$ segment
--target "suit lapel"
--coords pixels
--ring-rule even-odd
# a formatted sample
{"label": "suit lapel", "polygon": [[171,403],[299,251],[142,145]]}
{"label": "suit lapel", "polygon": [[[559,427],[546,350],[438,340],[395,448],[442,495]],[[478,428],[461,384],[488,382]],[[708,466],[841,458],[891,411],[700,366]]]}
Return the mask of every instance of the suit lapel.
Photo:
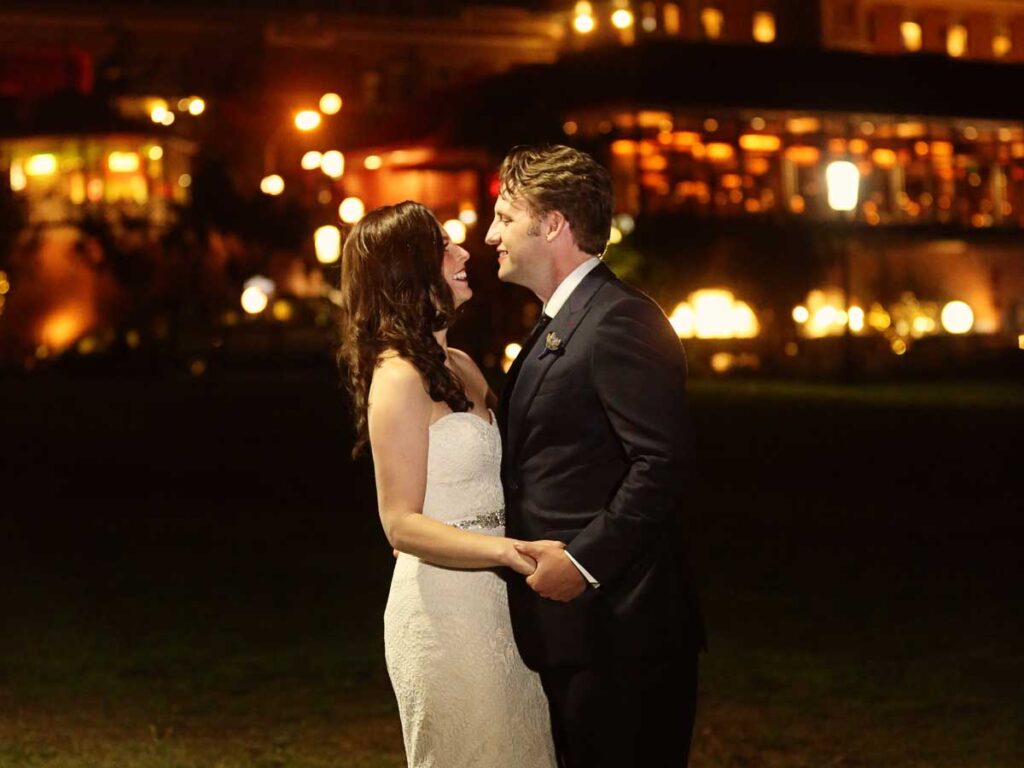
{"label": "suit lapel", "polygon": [[536,391],[554,360],[564,353],[587,311],[591,300],[601,286],[614,277],[610,269],[601,262],[585,276],[533,346],[520,354],[525,358],[515,377],[503,391],[503,397],[505,401],[508,436],[507,447],[512,455],[517,450],[523,423]]}

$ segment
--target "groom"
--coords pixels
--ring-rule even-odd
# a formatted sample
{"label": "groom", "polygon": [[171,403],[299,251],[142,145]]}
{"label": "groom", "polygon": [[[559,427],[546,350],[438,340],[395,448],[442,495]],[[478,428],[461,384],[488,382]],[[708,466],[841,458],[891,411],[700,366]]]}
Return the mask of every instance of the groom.
{"label": "groom", "polygon": [[703,644],[703,624],[684,549],[682,520],[693,448],[685,394],[686,366],[682,348],[665,315],[649,297],[619,281],[601,261],[610,234],[612,194],[609,172],[586,154],[565,146],[514,147],[499,171],[500,192],[486,242],[498,248],[499,279],[531,289],[544,304],[542,317],[509,372],[498,413],[504,444],[502,475],[506,495],[507,535],[525,541],[520,550],[537,561],[537,571],[525,581],[509,582],[509,604],[515,637],[525,664],[538,671],[548,698],[559,765],[571,768],[686,765],[695,712],[697,655]]}

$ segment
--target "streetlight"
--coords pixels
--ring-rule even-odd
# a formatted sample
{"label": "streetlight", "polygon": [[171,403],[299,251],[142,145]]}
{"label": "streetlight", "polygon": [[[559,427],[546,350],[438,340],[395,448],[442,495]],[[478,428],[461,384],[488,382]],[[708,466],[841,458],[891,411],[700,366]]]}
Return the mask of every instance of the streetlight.
{"label": "streetlight", "polygon": [[[860,182],[860,173],[858,167],[850,161],[841,160],[832,162],[826,167],[826,183],[829,206],[840,215],[844,221],[851,222],[857,206]],[[849,232],[842,242],[842,256],[841,260],[842,282],[846,320],[843,331],[844,335],[843,348],[843,371],[845,378],[850,379],[852,371],[852,343],[850,318],[851,306],[851,289]]]}

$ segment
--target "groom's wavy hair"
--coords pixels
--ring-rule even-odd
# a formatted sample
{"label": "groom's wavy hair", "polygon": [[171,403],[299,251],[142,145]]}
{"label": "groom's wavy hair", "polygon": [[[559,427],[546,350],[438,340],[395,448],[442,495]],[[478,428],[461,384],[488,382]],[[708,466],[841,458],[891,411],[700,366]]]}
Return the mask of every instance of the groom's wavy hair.
{"label": "groom's wavy hair", "polygon": [[341,270],[341,303],[339,365],[351,396],[357,434],[352,455],[356,458],[368,443],[368,394],[373,374],[385,352],[392,351],[413,364],[422,375],[431,400],[446,402],[452,411],[468,411],[472,407],[456,374],[445,365],[446,356],[433,333],[450,326],[456,315],[451,289],[441,274],[445,248],[439,222],[427,208],[417,202],[409,201],[376,209],[360,220],[347,235],[343,248]]}
{"label": "groom's wavy hair", "polygon": [[[585,253],[600,256],[605,252],[609,240],[613,210],[613,193],[610,173],[588,154],[568,146],[543,144],[534,146],[520,145],[513,148],[504,159],[499,171],[499,188],[501,193],[509,199],[519,198],[526,202],[533,217],[539,218],[556,209],[569,221],[576,245]],[[530,234],[539,234],[539,227],[535,227],[536,231]]]}

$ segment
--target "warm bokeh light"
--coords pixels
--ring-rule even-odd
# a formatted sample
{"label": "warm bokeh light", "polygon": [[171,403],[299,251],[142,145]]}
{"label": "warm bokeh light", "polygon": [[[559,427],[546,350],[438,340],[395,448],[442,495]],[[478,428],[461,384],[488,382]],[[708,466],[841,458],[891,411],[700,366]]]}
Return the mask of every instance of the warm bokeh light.
{"label": "warm bokeh light", "polygon": [[577,32],[583,34],[587,34],[592,33],[596,26],[594,18],[588,15],[582,15],[576,17],[574,21],[574,27]]}
{"label": "warm bokeh light", "polygon": [[1012,49],[1012,39],[1010,35],[1006,33],[999,33],[993,36],[992,43],[992,47],[993,53],[996,57],[1001,58],[1005,57]]}
{"label": "warm bokeh light", "polygon": [[27,178],[23,164],[19,161],[12,161],[10,168],[10,186],[12,191],[19,192],[24,190],[27,186]]}
{"label": "warm bokeh light", "polygon": [[715,8],[706,8],[701,11],[701,21],[705,36],[711,39],[715,39],[720,38],[724,22],[724,17],[722,12]]}
{"label": "warm bokeh light", "polygon": [[325,93],[320,99],[319,104],[319,108],[322,113],[326,115],[332,115],[336,114],[341,110],[343,102],[342,98],[337,93]]}
{"label": "warm bokeh light", "polygon": [[810,315],[809,310],[804,305],[797,305],[792,312],[792,316],[795,322],[802,324],[808,322]]}
{"label": "warm bokeh light", "polygon": [[851,306],[848,311],[848,322],[850,331],[856,333],[863,331],[865,324],[865,312],[860,306]]}
{"label": "warm bokeh light", "polygon": [[962,57],[966,51],[967,45],[967,28],[961,24],[952,24],[947,31],[947,51],[951,57]]}
{"label": "warm bokeh light", "polygon": [[320,113],[314,110],[302,110],[295,115],[294,122],[297,129],[304,132],[312,131],[319,127],[322,119]]}
{"label": "warm bokeh light", "polygon": [[383,161],[381,157],[377,155],[369,155],[364,160],[364,167],[368,170],[379,170],[383,165]]}
{"label": "warm bokeh light", "polygon": [[305,152],[300,161],[301,167],[305,170],[314,170],[320,167],[322,161],[323,155],[321,152],[314,150]]}
{"label": "warm bokeh light", "polygon": [[792,145],[785,150],[785,157],[796,165],[803,166],[811,166],[816,164],[820,158],[820,151],[817,147],[809,145]]}
{"label": "warm bokeh light", "polygon": [[174,112],[166,111],[160,121],[164,126],[169,126],[175,122],[175,117]]}
{"label": "warm bokeh light", "polygon": [[341,233],[337,226],[325,225],[316,229],[314,235],[315,254],[318,261],[323,264],[332,264],[337,262],[340,257],[341,249]]}
{"label": "warm bokeh light", "polygon": [[283,178],[280,175],[274,174],[263,178],[260,185],[261,192],[271,196],[276,196],[283,193],[285,186]]}
{"label": "warm bokeh light", "polygon": [[714,142],[706,145],[706,153],[709,160],[719,162],[730,160],[734,157],[735,153],[733,146],[729,144],[718,142]]}
{"label": "warm bokeh light", "polygon": [[37,154],[30,157],[24,167],[24,172],[28,177],[46,176],[54,174],[57,170],[57,157],[53,154],[45,153],[47,154]]}
{"label": "warm bokeh light", "polygon": [[202,115],[206,108],[206,103],[202,98],[196,97],[192,97],[188,104],[188,111],[191,115],[196,116]]}
{"label": "warm bokeh light", "polygon": [[867,317],[867,323],[874,331],[883,332],[891,327],[892,322],[889,314],[881,304],[874,303],[869,310]]}
{"label": "warm bokeh light", "polygon": [[191,175],[186,173],[187,174],[181,174],[178,179],[178,183],[180,187],[185,188],[190,187],[192,183],[192,179]]}
{"label": "warm bokeh light", "polygon": [[704,289],[695,292],[689,296],[688,300],[676,306],[668,319],[679,338],[691,338],[695,337],[704,339],[725,338],[754,338],[760,333],[760,326],[755,314],[748,304],[736,300],[731,291],[720,289]]}
{"label": "warm bokeh light", "polygon": [[523,347],[518,343],[513,342],[506,345],[501,365],[503,372],[507,373],[511,367],[512,364],[521,352]]}
{"label": "warm bokeh light", "polygon": [[[806,311],[806,320],[800,324],[800,332],[805,336],[811,338],[820,338],[832,335],[838,335],[844,332],[847,319],[847,315],[844,309],[845,303],[843,292],[837,289],[816,289],[809,292],[803,305]],[[793,316],[796,317],[796,309]]]}
{"label": "warm bokeh light", "polygon": [[772,43],[776,37],[776,29],[775,18],[773,14],[769,12],[756,12],[753,17],[753,36],[756,41],[762,43]]}
{"label": "warm bokeh light", "polygon": [[696,334],[698,338],[727,338],[731,336],[732,324],[732,310],[734,299],[730,291],[716,289],[707,289],[693,293],[689,302],[694,309],[696,324]]}
{"label": "warm bokeh light", "polygon": [[739,141],[740,147],[746,151],[757,152],[773,152],[778,150],[781,145],[781,140],[778,136],[765,134],[745,134],[740,136]]}
{"label": "warm bokeh light", "polygon": [[633,26],[634,22],[634,15],[627,9],[619,9],[614,11],[611,17],[611,21],[614,27],[618,29],[627,29]]}
{"label": "warm bokeh light", "polygon": [[153,161],[157,161],[163,158],[164,152],[163,148],[159,145],[151,146],[148,151],[148,155],[149,159]]}
{"label": "warm bokeh light", "polygon": [[966,334],[971,330],[974,324],[974,312],[968,304],[962,301],[953,301],[946,304],[941,311],[941,324],[946,331],[951,334]]}
{"label": "warm bokeh light", "polygon": [[478,220],[478,214],[471,204],[464,204],[459,213],[458,217],[461,222],[468,227],[476,224]]}
{"label": "warm bokeh light", "polygon": [[459,219],[449,219],[444,222],[442,226],[452,242],[457,244],[461,244],[465,241],[467,233],[466,225]]}
{"label": "warm bokeh light", "polygon": [[635,220],[629,213],[622,213],[614,218],[614,222],[623,235],[628,235],[634,231],[635,227]]}
{"label": "warm bokeh light", "polygon": [[681,338],[691,338],[694,336],[695,324],[695,317],[692,307],[687,303],[684,302],[677,305],[669,317],[669,321],[677,335]]}
{"label": "warm bokeh light", "polygon": [[905,21],[900,24],[900,32],[903,42],[904,47],[909,51],[919,51],[922,46],[922,29],[919,23],[909,21]]}
{"label": "warm bokeh light", "polygon": [[578,2],[576,5],[575,16],[573,24],[575,30],[581,34],[588,34],[592,32],[596,26],[591,5],[589,2]]}
{"label": "warm bokeh light", "polygon": [[116,173],[133,173],[139,170],[140,164],[140,159],[138,154],[134,152],[112,152],[108,155],[107,166],[109,171]]}
{"label": "warm bokeh light", "polygon": [[241,299],[241,306],[246,313],[255,315],[264,311],[268,305],[271,297],[275,290],[274,282],[265,277],[256,275],[245,282]]}
{"label": "warm bokeh light", "polygon": [[273,317],[278,321],[285,322],[291,320],[294,315],[294,309],[292,303],[283,299],[277,299],[271,306],[271,312]]}
{"label": "warm bokeh light", "polygon": [[829,206],[835,211],[852,211],[857,207],[860,179],[860,172],[856,165],[848,161],[833,161],[826,167],[826,178]]}
{"label": "warm bokeh light", "polygon": [[348,224],[354,224],[360,220],[365,213],[365,206],[362,200],[357,197],[348,197],[343,200],[339,206],[338,214],[341,221]]}
{"label": "warm bokeh light", "polygon": [[339,151],[335,150],[331,150],[322,154],[320,166],[324,174],[332,178],[340,178],[344,173],[345,166],[344,155]]}
{"label": "warm bokeh light", "polygon": [[610,229],[609,239],[608,243],[614,245],[621,242],[623,238],[623,234],[619,228],[613,225]]}
{"label": "warm bokeh light", "polygon": [[878,148],[873,151],[871,156],[874,163],[881,168],[892,168],[897,163],[897,156],[895,150],[884,148]]}
{"label": "warm bokeh light", "polygon": [[39,337],[44,345],[51,351],[64,349],[72,343],[86,330],[89,320],[87,313],[79,311],[75,308],[68,308],[53,313],[44,318],[40,326]]}
{"label": "warm bokeh light", "polygon": [[166,117],[169,113],[168,106],[166,102],[162,100],[154,100],[150,102],[149,112],[150,118],[153,122],[158,124],[162,123],[166,124],[165,121]]}
{"label": "warm bokeh light", "polygon": [[752,338],[758,336],[760,329],[759,324],[752,309],[747,303],[741,301],[737,301],[733,304],[732,311],[732,332],[735,337],[740,338]]}

